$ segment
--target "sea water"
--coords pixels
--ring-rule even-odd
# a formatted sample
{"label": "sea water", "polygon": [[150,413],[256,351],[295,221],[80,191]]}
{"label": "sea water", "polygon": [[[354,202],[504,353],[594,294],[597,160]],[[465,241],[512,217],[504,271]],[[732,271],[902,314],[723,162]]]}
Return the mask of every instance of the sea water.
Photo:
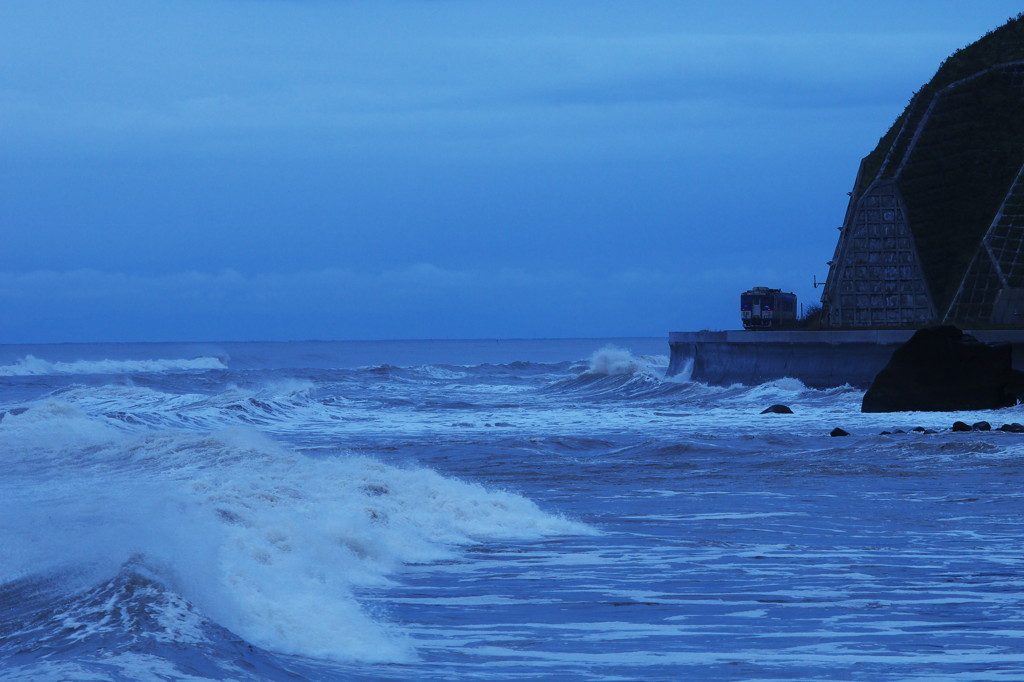
{"label": "sea water", "polygon": [[[1024,422],[1024,406],[994,412],[860,414],[860,389],[811,390],[792,378],[755,386],[714,387],[665,375],[667,346],[663,339],[1,346],[0,360],[0,679],[13,680],[1024,680],[1024,435],[999,432],[952,433],[952,421]],[[788,404],[794,414],[759,414],[772,403]],[[852,435],[829,437],[837,425]]]}

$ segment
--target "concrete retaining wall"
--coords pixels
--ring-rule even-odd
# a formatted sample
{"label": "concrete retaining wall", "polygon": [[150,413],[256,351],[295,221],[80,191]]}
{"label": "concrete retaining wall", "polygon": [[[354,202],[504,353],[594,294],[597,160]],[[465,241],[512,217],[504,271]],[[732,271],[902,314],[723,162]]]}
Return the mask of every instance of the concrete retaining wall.
{"label": "concrete retaining wall", "polygon": [[[797,378],[809,387],[824,388],[847,384],[866,389],[880,370],[886,365],[894,350],[912,335],[913,331],[757,331],[673,332],[669,334],[671,358],[668,376],[674,376],[689,369],[693,380],[714,385],[746,384],[754,385],[785,377]],[[1024,369],[1024,331],[978,331],[969,333],[987,343],[1010,343],[1014,346],[1013,359],[1015,369]]]}

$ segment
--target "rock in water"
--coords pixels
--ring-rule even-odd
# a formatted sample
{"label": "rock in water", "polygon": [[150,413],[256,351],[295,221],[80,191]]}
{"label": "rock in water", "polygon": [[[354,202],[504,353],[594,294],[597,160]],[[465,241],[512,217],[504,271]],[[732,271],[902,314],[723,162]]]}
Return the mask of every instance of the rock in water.
{"label": "rock in water", "polygon": [[767,414],[771,413],[782,414],[793,414],[793,410],[785,405],[779,404],[775,404],[763,410],[760,414]]}
{"label": "rock in water", "polygon": [[894,352],[889,362],[875,378],[862,400],[862,412],[929,411],[945,411],[995,409],[1015,405],[1022,374],[1013,370],[1011,364],[1012,347],[1008,344],[988,345],[952,326],[941,326],[920,330]]}
{"label": "rock in water", "polygon": [[849,432],[846,431],[838,427],[836,427],[831,431],[829,435],[833,437],[850,436]]}

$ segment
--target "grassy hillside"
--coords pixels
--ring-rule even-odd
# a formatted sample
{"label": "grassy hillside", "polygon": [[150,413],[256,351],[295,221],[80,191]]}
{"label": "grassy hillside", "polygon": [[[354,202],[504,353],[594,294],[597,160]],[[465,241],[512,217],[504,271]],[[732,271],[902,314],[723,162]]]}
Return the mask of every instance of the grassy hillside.
{"label": "grassy hillside", "polygon": [[933,78],[912,96],[906,108],[880,140],[875,149],[868,154],[860,186],[856,188],[859,195],[875,179],[885,158],[892,148],[897,136],[906,125],[907,133],[898,148],[894,150],[892,156],[898,158],[905,149],[914,129],[936,93],[951,84],[966,78],[997,64],[1024,60],[1024,11],[1015,17],[1011,17],[1004,25],[988,33],[977,41],[956,51],[942,62]]}
{"label": "grassy hillside", "polygon": [[[865,160],[865,171],[856,192],[860,195],[877,176],[893,178],[905,156],[905,164],[897,182],[906,203],[908,216],[937,311],[942,314],[952,299],[978,243],[994,217],[1024,159],[1024,67],[991,69],[995,66],[1024,60],[1024,13],[946,59],[931,80],[912,99],[906,109]],[[912,139],[920,126],[920,133],[911,148]],[[927,114],[934,99],[935,107]]]}

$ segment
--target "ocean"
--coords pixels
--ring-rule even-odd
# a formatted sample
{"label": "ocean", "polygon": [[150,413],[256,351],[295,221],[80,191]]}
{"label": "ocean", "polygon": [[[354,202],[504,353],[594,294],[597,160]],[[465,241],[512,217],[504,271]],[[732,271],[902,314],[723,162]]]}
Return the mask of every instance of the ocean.
{"label": "ocean", "polygon": [[[951,433],[953,421],[1024,422],[1024,405],[994,412],[860,414],[862,391],[849,387],[815,391],[790,378],[755,386],[714,387],[666,375],[666,339],[594,339],[0,346],[0,677],[4,680],[967,680],[1024,680],[1024,435],[994,431]],[[789,405],[794,414],[760,414],[775,402]],[[852,435],[830,438],[834,426]]]}

